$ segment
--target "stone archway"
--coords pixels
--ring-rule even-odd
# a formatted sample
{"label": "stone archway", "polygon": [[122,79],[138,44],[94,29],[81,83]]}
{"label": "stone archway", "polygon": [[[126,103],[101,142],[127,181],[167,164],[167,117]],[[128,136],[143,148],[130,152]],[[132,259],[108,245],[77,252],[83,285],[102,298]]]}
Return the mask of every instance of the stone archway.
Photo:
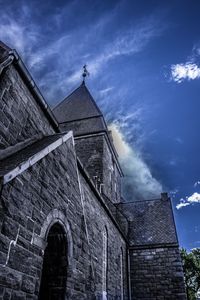
{"label": "stone archway", "polygon": [[40,290],[38,300],[64,300],[65,296],[67,276],[67,264],[68,266],[67,257],[67,242],[66,235],[62,226],[57,222],[52,225],[48,233],[47,240],[47,246],[44,252],[43,264],[41,281],[40,286]]}
{"label": "stone archway", "polygon": [[[73,276],[73,243],[70,225],[65,214],[61,210],[57,209],[53,209],[47,216],[44,222],[39,235],[34,232],[33,234],[31,243],[42,249],[44,257],[43,261],[44,263],[43,265],[51,268],[50,261],[45,263],[46,257],[50,255],[51,251],[49,251],[48,244],[51,244],[53,240],[58,241],[60,238],[60,245],[58,249],[57,248],[58,252],[65,253],[65,258],[62,254],[63,259],[63,263],[66,267],[65,269],[66,273],[63,273],[63,277],[67,276],[66,277],[64,290],[67,287],[66,295],[70,296],[70,290],[68,284],[67,284]],[[43,282],[45,277],[47,277],[45,274],[44,268],[42,268],[42,273],[40,277],[40,291],[38,299],[43,300],[51,299],[61,300],[66,299],[62,297],[62,294],[59,299],[58,296],[49,298],[43,294],[45,283]],[[57,272],[58,277],[61,275]]]}
{"label": "stone archway", "polygon": [[48,215],[45,220],[42,227],[39,236],[35,233],[33,233],[31,244],[33,244],[40,248],[44,251],[47,245],[47,239],[50,228],[56,223],[60,224],[62,227],[66,235],[67,250],[68,264],[68,276],[72,276],[73,270],[73,242],[72,238],[71,229],[68,221],[67,218],[61,210],[57,209],[53,209]]}

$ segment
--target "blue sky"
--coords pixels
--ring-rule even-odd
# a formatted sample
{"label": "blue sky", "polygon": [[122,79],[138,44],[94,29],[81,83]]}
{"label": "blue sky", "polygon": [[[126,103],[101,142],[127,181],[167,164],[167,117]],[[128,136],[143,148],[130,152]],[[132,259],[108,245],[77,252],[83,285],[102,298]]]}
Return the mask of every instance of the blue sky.
{"label": "blue sky", "polygon": [[72,1],[31,1],[0,0],[0,38],[10,46],[16,48],[28,67],[51,108],[81,83],[81,67],[86,63],[90,74],[87,85],[104,114],[113,131],[125,175],[125,195],[129,200],[155,197],[162,191],[168,191],[172,199],[180,244],[188,249],[200,246],[200,165],[199,161],[200,145],[199,135],[200,89],[200,0],[161,1],[157,0],[123,1],[78,0]]}

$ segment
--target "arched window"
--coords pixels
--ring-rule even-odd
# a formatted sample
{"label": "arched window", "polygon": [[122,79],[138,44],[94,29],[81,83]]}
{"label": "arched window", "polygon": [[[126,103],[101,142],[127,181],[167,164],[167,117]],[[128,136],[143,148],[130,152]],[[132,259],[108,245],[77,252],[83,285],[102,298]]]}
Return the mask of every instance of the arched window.
{"label": "arched window", "polygon": [[59,299],[60,300],[65,299],[66,284],[67,274],[67,264],[68,266],[67,257],[67,241],[65,232],[63,228],[59,223],[54,223],[50,229],[47,238],[47,246],[44,252],[43,266],[41,279],[40,290],[38,299],[45,300],[55,300]]}
{"label": "arched window", "polygon": [[121,300],[125,299],[124,298],[124,284],[123,280],[124,282],[123,272],[124,268],[123,267],[123,251],[121,247],[120,258],[120,279],[121,283],[120,281],[121,295]]}
{"label": "arched window", "polygon": [[107,228],[105,227],[103,231],[103,257],[102,259],[103,263],[102,268],[102,286],[103,300],[106,300],[107,298],[107,255],[108,241],[108,237]]}

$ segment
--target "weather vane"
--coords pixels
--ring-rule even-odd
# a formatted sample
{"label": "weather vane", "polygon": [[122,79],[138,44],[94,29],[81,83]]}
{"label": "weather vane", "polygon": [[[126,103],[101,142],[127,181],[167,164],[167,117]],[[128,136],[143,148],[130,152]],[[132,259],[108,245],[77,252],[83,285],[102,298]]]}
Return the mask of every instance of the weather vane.
{"label": "weather vane", "polygon": [[83,79],[83,83],[85,83],[85,79],[87,75],[88,77],[90,75],[87,69],[87,65],[84,65],[83,67],[83,71],[82,75]]}

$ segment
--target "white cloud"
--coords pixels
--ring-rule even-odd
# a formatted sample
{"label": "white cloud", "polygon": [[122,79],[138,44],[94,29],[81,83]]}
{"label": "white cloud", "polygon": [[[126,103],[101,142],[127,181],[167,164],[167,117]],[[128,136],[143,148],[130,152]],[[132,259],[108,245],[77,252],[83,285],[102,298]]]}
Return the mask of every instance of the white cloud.
{"label": "white cloud", "polygon": [[196,192],[194,193],[189,197],[187,199],[188,202],[191,203],[200,203],[200,194]]}
{"label": "white cloud", "polygon": [[200,68],[197,64],[188,62],[184,64],[176,64],[171,66],[171,79],[176,82],[179,83],[183,82],[185,80],[192,80],[200,78]]}
{"label": "white cloud", "polygon": [[195,194],[194,192],[191,196],[187,197],[185,198],[187,199],[180,199],[180,203],[176,205],[176,208],[179,209],[183,207],[188,206],[195,203],[200,203],[200,193],[195,192]]}
{"label": "white cloud", "polygon": [[180,203],[178,204],[177,204],[176,208],[179,209],[186,206],[191,205],[188,203]]}
{"label": "white cloud", "polygon": [[114,144],[119,155],[119,159],[121,163],[124,174],[125,175],[124,182],[126,192],[126,196],[129,200],[142,199],[148,199],[160,197],[160,193],[162,192],[162,187],[160,183],[152,176],[151,171],[141,156],[141,154],[135,149],[131,148],[129,144],[125,140],[124,136],[120,129],[120,127],[113,123],[109,128],[112,132]]}
{"label": "white cloud", "polygon": [[170,79],[178,83],[180,83],[184,81],[185,80],[189,80],[187,81],[194,80],[200,78],[200,64],[199,66],[200,60],[200,48],[198,43],[196,46],[195,44],[190,54],[187,58],[185,62],[186,63],[172,64],[171,67],[171,75]]}

